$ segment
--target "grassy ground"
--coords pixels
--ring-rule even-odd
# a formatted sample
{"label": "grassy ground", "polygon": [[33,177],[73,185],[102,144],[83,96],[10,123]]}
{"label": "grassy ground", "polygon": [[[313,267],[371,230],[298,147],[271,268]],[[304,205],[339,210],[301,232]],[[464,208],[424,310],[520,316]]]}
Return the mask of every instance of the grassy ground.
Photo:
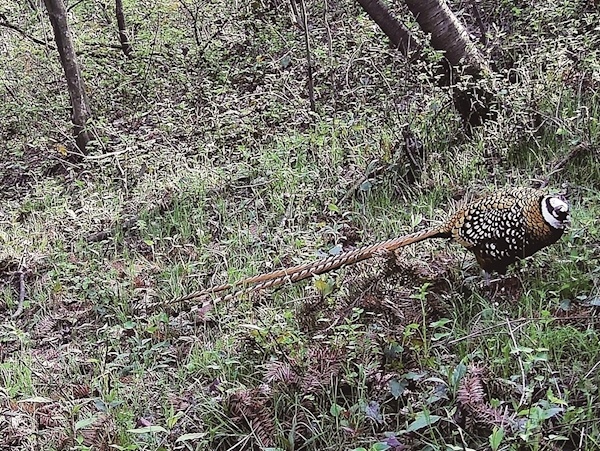
{"label": "grassy ground", "polygon": [[[485,10],[503,26],[490,35],[497,60],[512,59],[516,83],[503,82],[505,106],[496,120],[465,136],[446,92],[433,83],[427,69],[405,63],[354,4],[323,11],[322,5],[310,5],[318,112],[309,113],[302,36],[282,9],[274,13],[258,3],[234,8],[198,6],[204,45],[195,45],[191,26],[182,31],[180,24],[191,19],[180,3],[125,3],[135,34],[136,60],[126,61],[97,44],[112,38],[102,6],[84,3],[71,14],[95,111],[93,129],[97,139],[88,158],[74,164],[62,156],[68,149],[67,101],[56,62],[43,48],[13,37],[3,57],[2,158],[0,169],[0,447],[4,449],[314,449],[325,450],[360,449],[595,449],[599,447],[600,283],[600,164],[597,150],[599,127],[597,13],[575,5],[541,4],[530,10],[507,4]],[[560,242],[513,268],[506,279],[485,288],[475,260],[457,245],[432,240],[403,250],[390,260],[383,257],[272,292],[256,293],[206,312],[189,305],[174,307],[162,303],[196,289],[307,261],[427,227],[447,217],[457,199],[499,187],[535,185],[548,176],[551,191],[566,190],[573,209],[572,225]],[[408,129],[425,145],[419,166],[412,168],[402,146]],[[551,169],[582,141],[592,147],[554,173]],[[22,312],[17,312],[21,273],[26,294]],[[28,15],[22,22],[38,32],[43,26]],[[46,76],[48,89],[33,89]]]}

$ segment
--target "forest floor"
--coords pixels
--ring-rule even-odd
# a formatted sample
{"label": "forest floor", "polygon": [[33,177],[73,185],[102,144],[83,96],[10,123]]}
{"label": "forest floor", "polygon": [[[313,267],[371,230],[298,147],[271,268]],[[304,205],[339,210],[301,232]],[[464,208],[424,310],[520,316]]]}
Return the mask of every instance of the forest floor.
{"label": "forest floor", "polygon": [[[27,102],[5,103],[0,166],[0,449],[241,450],[600,449],[600,237],[599,78],[585,66],[598,52],[576,62],[571,54],[551,52],[556,42],[539,36],[538,48],[519,57],[521,81],[506,85],[506,105],[496,120],[465,134],[446,92],[390,48],[365,15],[351,8],[328,25],[334,45],[331,51],[317,26],[315,34],[317,113],[310,112],[305,90],[302,34],[273,12],[258,17],[241,11],[212,45],[183,53],[173,43],[177,20],[165,25],[152,58],[116,61],[110,55],[82,54],[96,109],[93,128],[96,139],[87,156],[76,156],[70,146],[63,103],[47,102],[23,83],[13,88],[16,95],[31,96]],[[313,260],[438,224],[464,199],[505,186],[537,186],[548,180],[548,191],[565,191],[572,208],[572,225],[558,243],[513,266],[507,275],[486,285],[473,256],[456,244],[431,240],[300,283],[248,295],[207,309],[167,302],[190,291]],[[407,134],[414,134],[424,146],[415,156],[406,153]],[[582,142],[586,149],[564,160]]]}

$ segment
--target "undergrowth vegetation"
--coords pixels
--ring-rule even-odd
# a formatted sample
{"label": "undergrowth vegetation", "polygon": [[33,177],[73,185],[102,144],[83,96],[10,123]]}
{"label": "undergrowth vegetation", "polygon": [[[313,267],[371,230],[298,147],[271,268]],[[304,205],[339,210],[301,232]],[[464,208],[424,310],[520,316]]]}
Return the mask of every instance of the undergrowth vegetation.
{"label": "undergrowth vegetation", "polygon": [[[56,52],[0,27],[0,449],[239,450],[444,450],[599,449],[600,409],[600,161],[599,157],[600,15],[594,2],[476,2],[487,27],[485,49],[496,70],[490,81],[501,97],[496,119],[467,132],[452,107],[450,90],[436,83],[438,55],[431,51],[430,63],[409,62],[396,52],[356,2],[307,2],[317,111],[309,108],[304,36],[284,2],[123,1],[136,57],[128,60],[112,47],[116,35],[111,2],[73,2],[69,17],[93,108],[91,152],[73,160],[66,91]],[[433,239],[299,284],[253,294],[207,309],[167,301],[194,290],[309,261],[428,227],[447,217],[458,201],[503,186],[538,186],[548,180],[550,191],[565,191],[572,207],[572,225],[559,242],[511,268],[507,276],[486,286],[473,256],[457,245]],[[51,35],[45,12],[0,0],[0,13],[37,38]],[[452,1],[450,5],[476,38],[483,37],[466,2]],[[394,11],[417,35],[417,26],[403,5]],[[27,292],[22,307],[18,304],[21,287]]]}

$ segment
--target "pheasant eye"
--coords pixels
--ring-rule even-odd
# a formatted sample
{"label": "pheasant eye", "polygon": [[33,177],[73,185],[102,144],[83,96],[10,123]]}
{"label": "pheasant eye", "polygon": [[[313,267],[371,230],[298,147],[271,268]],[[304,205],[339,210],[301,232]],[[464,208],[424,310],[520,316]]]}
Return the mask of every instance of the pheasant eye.
{"label": "pheasant eye", "polygon": [[553,214],[553,216],[560,220],[565,220],[567,219],[569,214],[568,211],[559,207],[559,208],[554,209]]}

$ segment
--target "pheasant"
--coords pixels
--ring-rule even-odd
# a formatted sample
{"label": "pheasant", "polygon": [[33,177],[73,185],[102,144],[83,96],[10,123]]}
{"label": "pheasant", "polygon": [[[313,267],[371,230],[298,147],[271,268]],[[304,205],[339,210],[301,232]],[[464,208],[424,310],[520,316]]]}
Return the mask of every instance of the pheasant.
{"label": "pheasant", "polygon": [[402,247],[431,238],[444,238],[453,240],[474,254],[478,263],[487,275],[494,271],[504,275],[508,266],[518,260],[529,256],[559,240],[569,223],[569,206],[561,195],[547,195],[541,191],[529,188],[513,188],[496,191],[463,206],[446,221],[438,226],[316,261],[247,278],[232,284],[226,284],[194,292],[174,300],[173,302],[188,301],[232,289],[238,289],[232,293],[214,300],[211,302],[226,301],[245,293],[279,286],[285,283],[292,283],[348,265],[368,259],[382,252],[390,252]]}

